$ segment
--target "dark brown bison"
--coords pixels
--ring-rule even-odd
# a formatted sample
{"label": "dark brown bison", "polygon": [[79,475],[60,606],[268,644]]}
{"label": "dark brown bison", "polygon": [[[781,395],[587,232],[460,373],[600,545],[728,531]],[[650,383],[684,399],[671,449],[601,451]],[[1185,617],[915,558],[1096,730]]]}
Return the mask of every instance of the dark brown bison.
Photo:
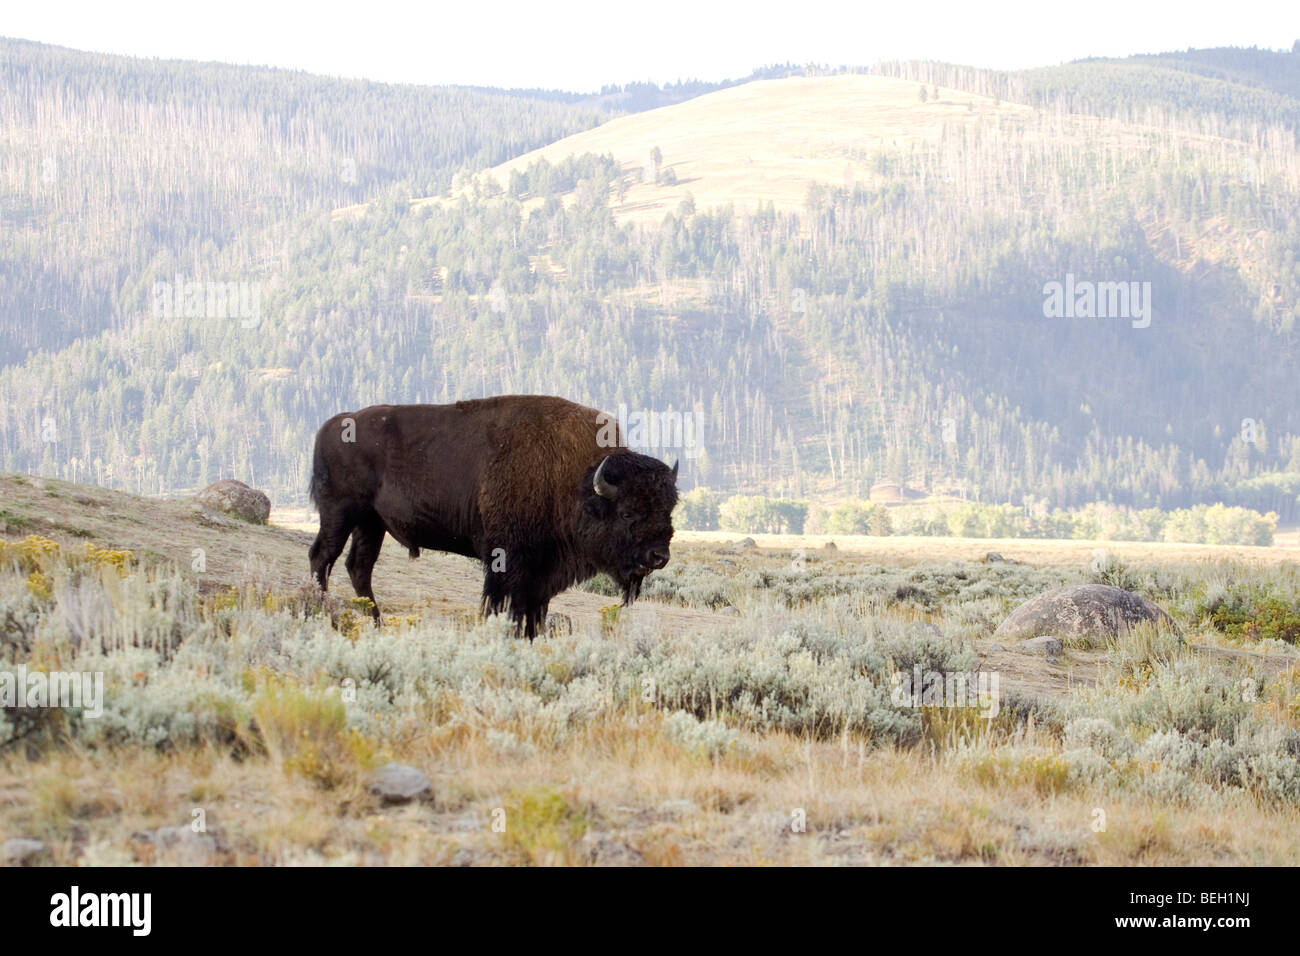
{"label": "dark brown bison", "polygon": [[507,612],[531,640],[545,620],[550,599],[571,585],[603,571],[621,585],[625,604],[635,600],[645,575],[669,562],[672,512],[677,500],[676,467],[625,448],[611,417],[557,397],[505,396],[443,405],[380,405],[334,416],[317,432],[310,495],[320,511],[320,530],[309,551],[312,573],[322,589],[350,534],[353,542],[345,563],[356,594],[374,601],[370,578],[386,531],[415,557],[423,547],[478,558],[484,565],[483,606],[487,613]]}

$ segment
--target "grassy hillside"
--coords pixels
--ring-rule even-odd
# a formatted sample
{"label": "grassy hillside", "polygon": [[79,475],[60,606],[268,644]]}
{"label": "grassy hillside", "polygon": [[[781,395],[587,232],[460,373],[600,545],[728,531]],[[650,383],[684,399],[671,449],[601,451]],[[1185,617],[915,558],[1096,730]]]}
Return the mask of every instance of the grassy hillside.
{"label": "grassy hillside", "polygon": [[[656,225],[689,197],[700,210],[728,204],[753,211],[764,204],[795,213],[805,208],[810,183],[836,186],[873,185],[888,178],[881,168],[881,153],[938,150],[945,138],[985,126],[1028,121],[1031,110],[948,89],[919,104],[917,85],[880,76],[846,74],[759,81],[698,97],[686,103],[619,118],[529,152],[486,170],[477,178],[505,187],[540,159],[553,164],[588,153],[614,156],[623,174],[614,211],[617,220]],[[657,147],[662,158],[657,165],[652,154]]]}

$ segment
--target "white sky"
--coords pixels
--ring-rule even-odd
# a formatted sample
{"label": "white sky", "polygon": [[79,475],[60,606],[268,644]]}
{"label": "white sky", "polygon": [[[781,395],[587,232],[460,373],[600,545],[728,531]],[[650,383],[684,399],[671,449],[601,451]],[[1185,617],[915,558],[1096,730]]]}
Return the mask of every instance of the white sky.
{"label": "white sky", "polygon": [[1051,2],[950,2],[946,0],[839,0],[729,0],[528,0],[397,2],[390,0],[316,0],[311,3],[237,0],[192,5],[152,0],[9,0],[0,14],[0,34],[81,49],[141,56],[267,65],[392,82],[593,90],[606,83],[742,77],[758,66],[778,62],[868,65],[880,59],[923,58],[1008,69],[1053,64],[1077,58],[1229,45],[1288,49],[1300,35],[1300,4],[1293,0],[1174,0],[1165,3],[1107,0],[1068,3],[1069,15]]}

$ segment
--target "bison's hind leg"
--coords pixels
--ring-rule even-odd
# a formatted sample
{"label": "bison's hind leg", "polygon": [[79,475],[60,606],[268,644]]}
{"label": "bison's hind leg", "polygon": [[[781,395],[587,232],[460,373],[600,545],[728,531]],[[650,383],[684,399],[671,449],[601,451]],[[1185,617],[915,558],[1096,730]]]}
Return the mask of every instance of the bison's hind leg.
{"label": "bison's hind leg", "polygon": [[372,614],[377,622],[381,619],[371,584],[373,568],[379,556],[386,530],[382,521],[376,514],[371,514],[359,523],[352,534],[352,543],[345,564],[354,590],[357,596],[369,600],[372,606]]}
{"label": "bison's hind leg", "polygon": [[309,550],[309,558],[312,576],[322,590],[327,590],[328,580],[334,564],[345,546],[354,523],[344,510],[322,509],[320,517],[320,527],[317,535]]}

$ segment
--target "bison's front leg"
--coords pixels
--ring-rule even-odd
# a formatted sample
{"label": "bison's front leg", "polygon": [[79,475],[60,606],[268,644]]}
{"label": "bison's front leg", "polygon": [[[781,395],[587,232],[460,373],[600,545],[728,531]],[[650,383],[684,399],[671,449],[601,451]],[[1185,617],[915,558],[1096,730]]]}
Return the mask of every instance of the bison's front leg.
{"label": "bison's front leg", "polygon": [[484,580],[482,596],[483,612],[488,615],[506,611],[515,625],[517,634],[521,633],[531,641],[541,629],[546,617],[550,594],[544,592],[545,585],[526,549],[495,548],[490,550],[484,562]]}
{"label": "bison's front leg", "polygon": [[516,623],[517,630],[522,625],[524,634],[531,642],[539,632],[544,629],[547,616],[547,604],[530,603],[517,614],[512,607],[512,616]]}

